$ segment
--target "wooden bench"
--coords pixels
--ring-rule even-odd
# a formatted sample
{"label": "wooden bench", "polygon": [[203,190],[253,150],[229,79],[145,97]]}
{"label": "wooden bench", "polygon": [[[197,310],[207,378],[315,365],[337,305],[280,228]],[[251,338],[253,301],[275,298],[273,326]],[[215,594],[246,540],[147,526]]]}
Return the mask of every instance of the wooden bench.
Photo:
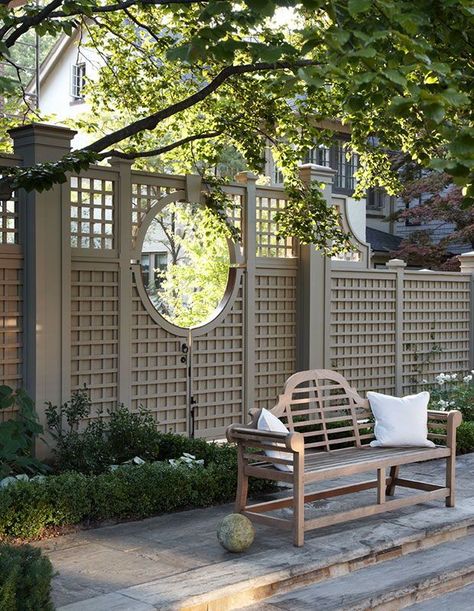
{"label": "wooden bench", "polygon": [[[293,530],[294,545],[303,546],[305,531],[437,499],[446,499],[446,506],[453,507],[455,503],[455,476],[456,430],[462,420],[461,412],[455,410],[448,412],[428,411],[428,438],[438,444],[435,448],[417,447],[373,448],[368,445],[374,438],[372,417],[368,401],[360,396],[339,373],[329,370],[314,370],[296,373],[287,380],[283,394],[271,412],[286,424],[290,433],[274,433],[257,430],[257,423],[262,410],[252,411],[253,420],[248,426],[232,425],[227,429],[227,439],[238,446],[238,480],[236,511],[245,515],[255,522]],[[374,504],[308,520],[304,520],[304,503],[374,488],[378,496]],[[444,486],[400,478],[398,469],[401,465],[429,460],[446,457],[446,480]],[[293,493],[291,497],[251,505],[247,505],[248,477],[253,477],[286,482],[293,485]],[[374,470],[378,474],[376,479],[304,494],[306,484]],[[396,486],[411,488],[420,492],[392,500]],[[285,507],[293,507],[291,520],[266,514]],[[264,455],[266,449],[285,453],[276,459]],[[276,468],[276,464],[291,466],[292,470],[283,471]]]}

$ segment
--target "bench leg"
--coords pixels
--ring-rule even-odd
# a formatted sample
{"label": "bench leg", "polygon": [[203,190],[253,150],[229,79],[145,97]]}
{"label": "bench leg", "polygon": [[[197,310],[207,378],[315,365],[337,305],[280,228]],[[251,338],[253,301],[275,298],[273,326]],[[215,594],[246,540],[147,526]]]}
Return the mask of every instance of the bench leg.
{"label": "bench leg", "polygon": [[236,497],[235,508],[236,513],[239,513],[245,509],[247,503],[248,489],[248,476],[244,474],[245,465],[245,461],[243,457],[243,450],[239,445],[238,450],[238,476]]}
{"label": "bench leg", "polygon": [[386,472],[385,468],[377,469],[377,503],[382,504],[386,502],[385,495],[386,497]]}
{"label": "bench leg", "polygon": [[448,497],[446,497],[446,507],[455,507],[455,477],[456,455],[454,450],[453,454],[446,459],[446,486],[449,490],[450,493]]}
{"label": "bench leg", "polygon": [[296,454],[294,462],[293,502],[293,529],[294,545],[301,548],[304,544],[304,484],[303,480],[304,470],[304,458],[302,454]]}
{"label": "bench leg", "polygon": [[386,495],[389,496],[393,496],[395,491],[396,481],[395,481],[399,474],[399,466],[392,466],[390,469],[390,473],[389,475],[390,481],[386,488]]}

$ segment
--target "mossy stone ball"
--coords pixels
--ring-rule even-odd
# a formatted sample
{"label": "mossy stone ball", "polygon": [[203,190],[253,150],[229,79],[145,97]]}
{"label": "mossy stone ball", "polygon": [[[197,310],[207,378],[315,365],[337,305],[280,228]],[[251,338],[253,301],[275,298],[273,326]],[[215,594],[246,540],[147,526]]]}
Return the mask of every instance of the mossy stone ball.
{"label": "mossy stone ball", "polygon": [[253,543],[255,536],[255,531],[252,522],[244,515],[233,513],[225,517],[218,526],[217,531],[217,537],[220,544],[227,550],[234,553],[246,551]]}

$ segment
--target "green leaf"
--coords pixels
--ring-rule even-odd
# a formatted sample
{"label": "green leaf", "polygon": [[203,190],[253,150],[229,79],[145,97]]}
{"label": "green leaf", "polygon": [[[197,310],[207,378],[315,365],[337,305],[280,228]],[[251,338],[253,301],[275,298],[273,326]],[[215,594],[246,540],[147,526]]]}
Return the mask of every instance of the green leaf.
{"label": "green leaf", "polygon": [[445,116],[445,110],[444,106],[438,103],[424,103],[422,106],[424,113],[432,120],[436,123],[441,123]]}
{"label": "green leaf", "polygon": [[469,103],[470,101],[469,96],[463,92],[455,90],[452,87],[441,92],[440,95],[448,101],[451,105],[456,106],[461,106]]}
{"label": "green leaf", "polygon": [[374,47],[363,47],[352,53],[353,56],[358,57],[367,58],[371,58],[375,57],[377,53]]}
{"label": "green leaf", "polygon": [[350,14],[354,17],[363,12],[367,12],[371,8],[372,4],[372,0],[348,0],[348,9]]}
{"label": "green leaf", "polygon": [[402,86],[405,86],[407,82],[405,76],[398,71],[396,70],[389,69],[389,70],[384,71],[384,75],[391,81]]}

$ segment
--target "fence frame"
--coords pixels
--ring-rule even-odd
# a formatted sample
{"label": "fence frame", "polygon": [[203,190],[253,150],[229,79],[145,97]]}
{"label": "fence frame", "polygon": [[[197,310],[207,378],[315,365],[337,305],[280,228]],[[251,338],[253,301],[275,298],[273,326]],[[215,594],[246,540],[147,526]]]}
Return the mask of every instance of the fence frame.
{"label": "fence frame", "polygon": [[[236,250],[235,281],[228,303],[217,319],[192,332],[192,343],[207,339],[233,311],[233,302],[242,301],[242,356],[240,421],[246,421],[248,410],[256,406],[272,407],[286,376],[297,370],[329,367],[338,341],[334,333],[338,304],[333,300],[335,279],[347,278],[360,283],[368,279],[388,278],[394,281],[394,327],[393,392],[401,396],[407,386],[404,382],[406,306],[404,291],[409,278],[431,281],[469,282],[469,355],[462,359],[474,368],[474,252],[461,256],[462,273],[407,271],[403,262],[392,259],[384,270],[370,269],[370,246],[353,237],[354,246],[360,255],[357,261],[332,261],[310,246],[285,243],[275,246],[276,256],[259,247],[259,234],[266,225],[257,203],[258,198],[267,198],[268,207],[279,206],[286,195],[283,189],[257,185],[257,176],[243,171],[226,190],[242,200],[242,247]],[[131,406],[134,401],[134,346],[133,333],[135,280],[138,262],[139,225],[133,226],[133,184],[154,186],[158,178],[166,189],[180,191],[180,197],[195,202],[201,190],[200,177],[160,175],[133,170],[131,161],[110,159],[110,166],[93,166],[84,176],[114,182],[114,244],[110,250],[77,249],[71,247],[70,186],[65,184],[42,193],[18,193],[20,245],[0,246],[0,259],[16,261],[23,269],[23,346],[21,378],[27,391],[35,398],[42,422],[45,418],[43,406],[46,401],[62,402],[70,398],[74,365],[72,357],[72,275],[79,270],[115,271],[118,279],[117,368],[117,401]],[[1,164],[27,166],[39,162],[57,160],[69,151],[74,132],[66,128],[42,125],[28,125],[11,130],[16,155],[1,155]],[[303,165],[300,178],[306,183],[318,181],[327,202],[339,206],[344,227],[349,230],[346,199],[332,192],[334,170],[323,166]],[[258,294],[279,295],[272,307]],[[272,365],[271,358],[259,354],[277,355],[279,350],[286,355]],[[280,327],[281,335],[264,334]],[[341,370],[350,381],[352,372]],[[467,315],[465,297],[462,312]],[[176,334],[186,340],[188,333]],[[201,368],[209,367],[205,359]]]}

